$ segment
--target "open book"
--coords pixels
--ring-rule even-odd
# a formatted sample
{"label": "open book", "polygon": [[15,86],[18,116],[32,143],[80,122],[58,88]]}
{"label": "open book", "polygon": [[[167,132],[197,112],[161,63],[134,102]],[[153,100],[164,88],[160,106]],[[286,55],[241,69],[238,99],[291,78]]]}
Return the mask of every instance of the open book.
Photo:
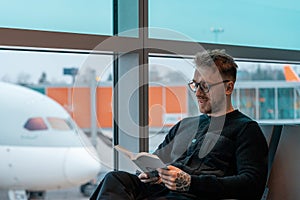
{"label": "open book", "polygon": [[160,158],[156,155],[145,152],[135,153],[132,152],[119,145],[116,145],[115,148],[118,152],[120,152],[126,156],[132,161],[133,161],[138,168],[142,171],[146,173],[155,171],[158,168],[164,168],[168,166],[160,160]]}

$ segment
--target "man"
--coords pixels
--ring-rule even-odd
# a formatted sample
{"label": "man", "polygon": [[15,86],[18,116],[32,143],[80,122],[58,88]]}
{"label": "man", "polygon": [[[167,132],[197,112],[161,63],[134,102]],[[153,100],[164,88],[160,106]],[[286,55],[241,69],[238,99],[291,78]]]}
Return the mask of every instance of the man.
{"label": "man", "polygon": [[198,53],[195,58],[196,68],[193,79],[188,85],[196,95],[201,116],[185,118],[173,127],[155,152],[169,166],[164,169],[157,169],[158,176],[150,178],[149,174],[143,173],[137,176],[126,172],[109,172],[91,196],[91,200],[98,199],[201,199],[260,199],[264,190],[267,174],[267,161],[268,147],[264,136],[257,123],[239,111],[234,109],[231,101],[231,97],[236,79],[237,66],[232,57],[221,50],[214,50]]}

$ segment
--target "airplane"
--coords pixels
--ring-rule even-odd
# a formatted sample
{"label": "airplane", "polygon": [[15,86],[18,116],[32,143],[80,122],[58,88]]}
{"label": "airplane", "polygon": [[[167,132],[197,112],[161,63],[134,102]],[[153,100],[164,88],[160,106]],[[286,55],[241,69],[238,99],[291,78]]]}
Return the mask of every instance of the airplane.
{"label": "airplane", "polygon": [[26,198],[30,198],[31,194],[42,193],[45,197],[45,191],[72,187],[87,183],[96,177],[101,168],[100,162],[95,149],[85,134],[81,131],[65,109],[55,101],[45,95],[25,87],[10,83],[0,82],[0,128],[0,189],[12,191],[26,191]]}

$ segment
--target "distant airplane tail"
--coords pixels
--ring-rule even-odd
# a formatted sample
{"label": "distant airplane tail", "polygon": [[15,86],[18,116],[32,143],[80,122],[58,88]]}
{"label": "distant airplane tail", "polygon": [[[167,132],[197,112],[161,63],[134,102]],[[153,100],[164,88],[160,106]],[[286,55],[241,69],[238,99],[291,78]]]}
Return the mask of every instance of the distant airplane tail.
{"label": "distant airplane tail", "polygon": [[284,72],[285,78],[287,82],[300,82],[300,79],[296,72],[290,67],[292,66],[286,65],[284,67]]}

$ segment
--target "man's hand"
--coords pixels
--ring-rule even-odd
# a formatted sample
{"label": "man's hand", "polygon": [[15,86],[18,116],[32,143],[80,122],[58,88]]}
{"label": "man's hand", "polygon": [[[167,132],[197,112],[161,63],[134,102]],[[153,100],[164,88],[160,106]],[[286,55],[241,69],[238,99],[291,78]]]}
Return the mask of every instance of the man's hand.
{"label": "man's hand", "polygon": [[157,184],[161,182],[160,177],[148,177],[150,176],[146,173],[142,173],[138,175],[138,177],[142,182],[146,183]]}
{"label": "man's hand", "polygon": [[180,169],[171,165],[167,167],[169,168],[167,169],[160,168],[156,170],[158,171],[160,178],[161,176],[161,180],[165,185],[165,186],[171,190],[182,191],[188,191],[190,186],[191,180],[191,176]]}

